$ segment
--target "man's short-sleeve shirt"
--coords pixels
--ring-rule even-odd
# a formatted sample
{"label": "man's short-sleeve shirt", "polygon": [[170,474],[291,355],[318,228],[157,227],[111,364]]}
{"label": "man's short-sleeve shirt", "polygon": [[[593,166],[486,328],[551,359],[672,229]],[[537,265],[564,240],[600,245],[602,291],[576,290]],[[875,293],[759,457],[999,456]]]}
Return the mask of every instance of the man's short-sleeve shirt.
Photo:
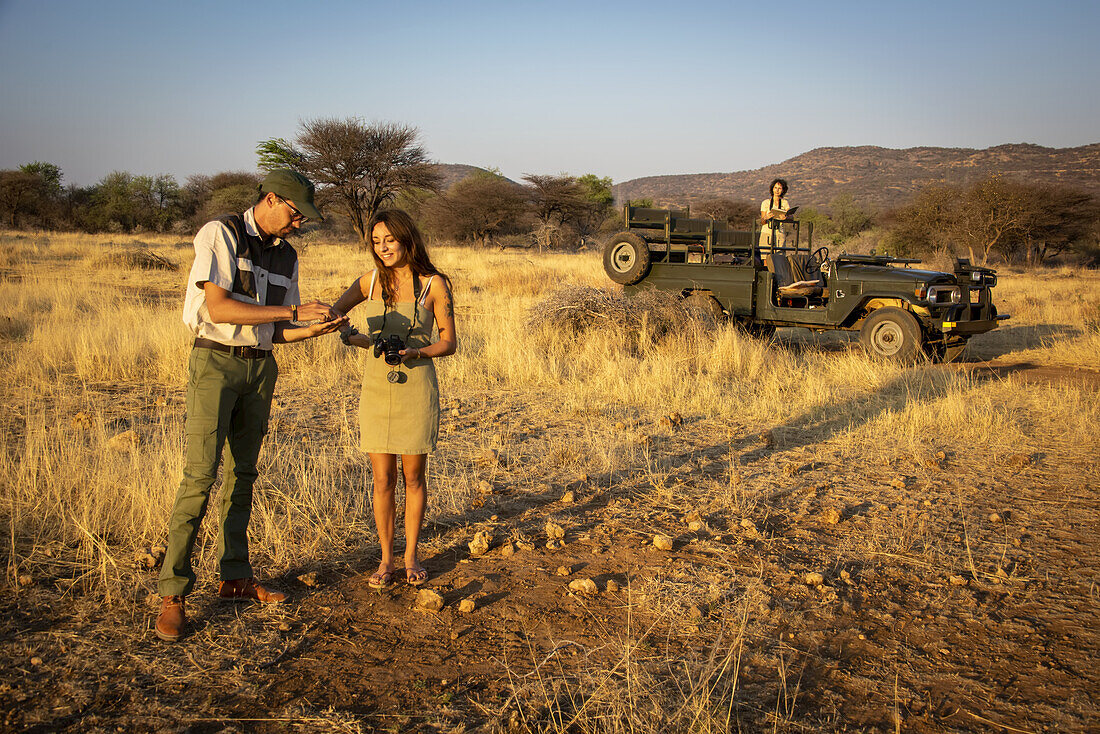
{"label": "man's short-sleeve shirt", "polygon": [[[189,274],[182,319],[194,336],[233,346],[252,346],[271,350],[275,326],[272,322],[254,326],[212,322],[207,311],[204,284],[209,282],[229,292],[232,299],[259,305],[300,305],[297,258],[277,258],[281,263],[292,262],[289,272],[277,272],[264,266],[263,258],[252,258],[247,249],[238,245],[236,233],[222,220],[207,222],[199,231],[194,240],[195,259]],[[246,234],[252,237],[261,237],[251,207],[242,217]],[[283,240],[276,238],[266,248],[293,248]]]}

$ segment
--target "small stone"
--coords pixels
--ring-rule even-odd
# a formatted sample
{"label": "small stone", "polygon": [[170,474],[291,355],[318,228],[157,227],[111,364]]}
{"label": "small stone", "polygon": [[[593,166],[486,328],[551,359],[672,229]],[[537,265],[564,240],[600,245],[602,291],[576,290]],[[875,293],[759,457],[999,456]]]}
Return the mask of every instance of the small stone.
{"label": "small stone", "polygon": [[163,548],[147,546],[135,551],[134,558],[136,564],[147,569],[154,569],[160,562],[163,558],[164,552]]}
{"label": "small stone", "polygon": [[577,476],[576,481],[581,484],[587,484],[589,481],[589,477],[586,473],[582,473]]}
{"label": "small stone", "polygon": [[565,532],[564,528],[560,525],[549,521],[545,525],[545,531],[548,538],[554,540],[559,540],[564,538]]}
{"label": "small stone", "polygon": [[536,547],[534,543],[526,540],[520,540],[516,542],[516,548],[519,550],[528,551],[526,552],[534,551]]}
{"label": "small stone", "polygon": [[91,429],[93,424],[91,417],[87,413],[80,411],[73,415],[70,420],[71,425],[76,428],[86,430]]}
{"label": "small stone", "polygon": [[29,574],[24,574],[18,575],[18,582],[20,586],[24,587],[28,587],[34,585],[34,581],[33,577]]}
{"label": "small stone", "polygon": [[492,493],[492,486],[489,482],[485,480],[480,480],[478,487],[478,491],[483,494],[488,494]]}
{"label": "small stone", "polygon": [[653,441],[652,437],[643,433],[639,433],[634,436],[634,442],[639,445],[644,447],[652,445]]}
{"label": "small stone", "polygon": [[611,593],[618,593],[620,588],[618,582],[614,580],[608,580],[605,586],[606,592]]}
{"label": "small stone", "polygon": [[1002,521],[1002,517],[998,513],[994,512],[988,516],[989,522],[994,523],[999,523]]}
{"label": "small stone", "polygon": [[749,518],[743,518],[740,522],[740,527],[745,531],[748,536],[753,537],[759,536],[759,531],[755,524]]}
{"label": "small stone", "polygon": [[824,578],[822,574],[817,572],[807,572],[803,577],[806,584],[810,586],[819,586],[824,582]]}
{"label": "small stone", "polygon": [[570,582],[569,587],[570,591],[587,595],[594,595],[598,594],[598,588],[595,582],[589,578],[577,579]]}
{"label": "small stone", "polygon": [[891,486],[897,489],[905,489],[907,485],[905,476],[897,476],[890,482],[890,486]]}
{"label": "small stone", "polygon": [[444,599],[438,592],[428,589],[421,589],[417,594],[415,602],[416,608],[423,611],[434,612],[440,611],[444,605]]}
{"label": "small stone", "polygon": [[565,504],[572,504],[575,500],[575,496],[573,491],[566,491],[561,498],[561,502]]}
{"label": "small stone", "polygon": [[839,523],[841,518],[840,512],[834,508],[825,508],[819,515],[819,519],[823,524],[835,525]]}
{"label": "small stone", "polygon": [[297,576],[297,580],[304,585],[311,588],[315,588],[319,585],[318,574],[316,571],[311,571]]}
{"label": "small stone", "polygon": [[515,545],[511,542],[506,542],[501,548],[501,555],[505,557],[509,557],[513,555],[516,551]]}
{"label": "small stone", "polygon": [[694,532],[698,532],[704,528],[704,523],[699,520],[691,520],[688,524],[689,531]]}
{"label": "small stone", "polygon": [[461,415],[461,411],[457,408],[450,408],[449,414],[451,418],[457,418]]}
{"label": "small stone", "polygon": [[490,448],[485,448],[480,451],[477,458],[480,463],[488,465],[497,465],[501,459],[498,451]]}
{"label": "small stone", "polygon": [[783,470],[784,475],[790,477],[794,476],[800,473],[801,468],[798,464],[794,463],[788,463],[784,465]]}
{"label": "small stone", "polygon": [[563,546],[561,542],[557,540],[549,540],[545,545],[546,550],[557,550],[562,548]]}
{"label": "small stone", "polygon": [[655,534],[652,542],[655,547],[661,550],[670,551],[673,549],[673,540],[670,536],[659,534]]}
{"label": "small stone", "polygon": [[555,570],[555,575],[560,576],[568,576],[572,574],[572,570],[571,567],[564,566],[560,566]]}
{"label": "small stone", "polygon": [[949,578],[949,584],[956,586],[965,586],[968,584],[968,580],[964,577],[959,575],[951,575]]}
{"label": "small stone", "polygon": [[107,444],[110,449],[120,452],[127,452],[136,449],[140,444],[140,440],[136,432],[132,430],[128,430],[115,435],[109,439]]}
{"label": "small stone", "polygon": [[482,530],[477,532],[472,540],[468,544],[471,556],[480,556],[484,554],[489,550],[490,544],[490,537],[487,531]]}
{"label": "small stone", "polygon": [[458,607],[458,611],[462,613],[469,613],[474,611],[476,607],[476,602],[472,599],[467,598],[460,601]]}
{"label": "small stone", "polygon": [[616,422],[614,425],[614,429],[617,431],[623,431],[627,428],[626,427],[625,423],[621,422]]}
{"label": "small stone", "polygon": [[30,664],[37,667],[43,664],[43,660],[39,657],[35,656],[30,659]]}
{"label": "small stone", "polygon": [[700,620],[704,618],[704,614],[700,607],[696,605],[691,605],[688,610],[689,617],[695,620]]}

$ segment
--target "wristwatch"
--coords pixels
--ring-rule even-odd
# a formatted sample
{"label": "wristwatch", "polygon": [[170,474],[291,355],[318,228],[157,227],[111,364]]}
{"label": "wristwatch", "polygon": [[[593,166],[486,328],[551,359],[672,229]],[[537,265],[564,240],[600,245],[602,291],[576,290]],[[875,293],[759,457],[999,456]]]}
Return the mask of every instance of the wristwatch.
{"label": "wristwatch", "polygon": [[356,328],[352,326],[347,329],[340,332],[340,338],[343,343],[347,346],[351,346],[350,339],[351,337],[359,334],[360,333]]}

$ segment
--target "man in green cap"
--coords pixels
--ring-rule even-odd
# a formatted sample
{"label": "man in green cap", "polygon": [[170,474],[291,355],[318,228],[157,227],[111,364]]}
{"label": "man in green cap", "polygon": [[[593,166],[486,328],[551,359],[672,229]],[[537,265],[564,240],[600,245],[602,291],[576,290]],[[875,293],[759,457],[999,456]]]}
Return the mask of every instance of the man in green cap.
{"label": "man in green cap", "polygon": [[158,581],[162,602],[155,628],[159,638],[173,642],[181,637],[185,623],[184,599],[196,582],[190,558],[224,446],[228,442],[219,510],[220,530],[218,544],[221,584],[217,595],[223,600],[280,603],[288,596],[256,583],[248,557],[247,534],[257,459],[267,426],[277,373],[271,345],[301,341],[334,331],[348,321],[324,302],[300,303],[297,253],[285,239],[309,219],[323,219],[314,202],[314,186],[307,178],[291,170],[281,169],[270,172],[259,186],[260,195],[255,204],[242,214],[226,216],[203,225],[194,240],[195,258],[187,283],[183,318],[195,337],[190,358],[186,410],[186,447],[184,471],[169,522],[167,551]]}

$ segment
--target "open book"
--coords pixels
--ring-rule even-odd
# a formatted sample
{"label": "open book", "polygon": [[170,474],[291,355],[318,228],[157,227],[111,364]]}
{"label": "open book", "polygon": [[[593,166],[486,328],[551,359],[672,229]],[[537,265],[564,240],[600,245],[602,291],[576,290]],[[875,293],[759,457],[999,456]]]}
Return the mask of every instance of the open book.
{"label": "open book", "polygon": [[783,210],[775,208],[773,208],[770,210],[772,214],[777,216],[786,214],[789,219],[797,211],[799,207],[795,206],[787,210]]}

